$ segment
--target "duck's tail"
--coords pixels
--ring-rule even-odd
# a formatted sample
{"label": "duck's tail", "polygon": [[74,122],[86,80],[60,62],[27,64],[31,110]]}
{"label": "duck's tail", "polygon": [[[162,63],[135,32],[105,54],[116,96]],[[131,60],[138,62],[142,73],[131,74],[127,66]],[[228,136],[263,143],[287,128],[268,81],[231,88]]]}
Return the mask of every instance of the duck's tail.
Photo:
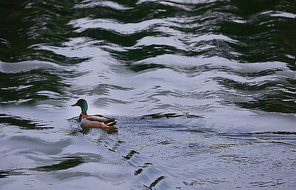
{"label": "duck's tail", "polygon": [[103,123],[108,126],[113,126],[119,121],[114,120],[116,119],[111,118],[110,119],[104,122]]}

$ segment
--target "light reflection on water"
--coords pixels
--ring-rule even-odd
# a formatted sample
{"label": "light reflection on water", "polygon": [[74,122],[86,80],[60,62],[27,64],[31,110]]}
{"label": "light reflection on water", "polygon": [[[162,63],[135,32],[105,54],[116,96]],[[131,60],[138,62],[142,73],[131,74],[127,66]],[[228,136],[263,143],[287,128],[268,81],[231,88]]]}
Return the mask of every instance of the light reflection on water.
{"label": "light reflection on water", "polygon": [[[294,174],[296,169],[296,142],[294,106],[295,82],[291,51],[284,44],[293,44],[293,39],[279,36],[290,36],[285,24],[293,18],[283,3],[260,4],[254,9],[249,9],[253,2],[245,3],[238,1],[145,1],[135,3],[110,1],[75,1],[55,2],[32,2],[24,8],[20,4],[19,15],[26,19],[15,17],[5,17],[4,22],[24,23],[32,27],[18,26],[1,28],[1,34],[12,33],[1,37],[0,73],[1,77],[0,138],[0,187],[4,189],[28,188],[33,189],[131,189],[261,189],[292,189],[296,187]],[[79,110],[69,106],[84,97],[89,102],[89,114],[100,113],[115,117],[118,121],[118,133],[108,134],[99,129],[83,130],[77,121]],[[286,9],[274,12],[268,9]],[[27,11],[35,13],[28,15]]]}
{"label": "light reflection on water", "polygon": [[[160,189],[168,189],[179,187],[186,189],[205,186],[209,188],[228,187],[234,188],[241,187],[255,188],[260,187],[267,188],[275,186],[281,186],[290,187],[293,177],[290,173],[296,168],[295,161],[296,133],[287,131],[279,132],[273,131],[251,132],[259,130],[251,124],[258,126],[262,120],[254,124],[254,120],[248,124],[230,124],[234,121],[229,121],[221,127],[215,125],[216,121],[211,123],[207,117],[201,118],[183,115],[163,114],[140,117],[117,116],[119,132],[115,134],[108,134],[101,130],[95,129],[83,134],[74,116],[78,114],[70,108],[39,108],[30,107],[11,106],[2,108],[9,115],[0,118],[12,118],[1,122],[1,143],[6,145],[1,147],[2,157],[1,177],[7,189],[18,188],[22,183],[37,188],[49,188],[53,185],[58,188],[74,187],[93,189],[99,185],[105,189],[123,188],[128,189],[150,187]],[[281,116],[277,119],[270,114],[269,119],[273,118],[272,123],[280,122],[287,127],[294,122],[286,118],[286,124]],[[25,131],[21,125],[27,125],[24,121],[40,128],[29,128]],[[15,120],[19,120],[21,124],[15,125]],[[265,125],[265,130],[273,128]],[[22,118],[17,115],[22,114]]]}

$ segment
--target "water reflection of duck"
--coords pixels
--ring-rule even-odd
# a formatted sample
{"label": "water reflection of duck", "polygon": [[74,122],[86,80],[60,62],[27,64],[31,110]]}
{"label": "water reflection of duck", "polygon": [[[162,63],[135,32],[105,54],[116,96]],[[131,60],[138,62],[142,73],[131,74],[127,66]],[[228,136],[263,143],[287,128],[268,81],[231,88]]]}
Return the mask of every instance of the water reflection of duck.
{"label": "water reflection of duck", "polygon": [[80,99],[74,104],[70,106],[79,106],[81,109],[81,113],[79,117],[79,121],[80,121],[82,126],[88,128],[101,128],[106,131],[110,132],[112,131],[116,131],[116,127],[114,126],[117,122],[115,119],[111,118],[101,115],[98,114],[94,115],[88,115],[87,113],[88,105],[85,99]]}

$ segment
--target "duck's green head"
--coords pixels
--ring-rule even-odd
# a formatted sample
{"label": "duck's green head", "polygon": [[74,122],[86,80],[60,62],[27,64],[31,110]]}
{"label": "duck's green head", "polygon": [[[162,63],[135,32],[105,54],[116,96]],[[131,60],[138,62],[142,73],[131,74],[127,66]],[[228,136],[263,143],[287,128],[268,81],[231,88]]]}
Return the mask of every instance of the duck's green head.
{"label": "duck's green head", "polygon": [[77,106],[81,107],[81,110],[82,114],[87,114],[88,105],[86,101],[87,100],[81,99],[80,99],[74,104],[70,106]]}

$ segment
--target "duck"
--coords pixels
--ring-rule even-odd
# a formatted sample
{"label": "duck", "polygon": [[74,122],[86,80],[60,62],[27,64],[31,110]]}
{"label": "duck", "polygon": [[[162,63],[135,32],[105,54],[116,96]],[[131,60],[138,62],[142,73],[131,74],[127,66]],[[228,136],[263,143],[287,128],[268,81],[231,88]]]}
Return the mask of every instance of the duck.
{"label": "duck", "polygon": [[81,109],[81,113],[79,116],[79,120],[81,123],[82,127],[89,128],[100,128],[106,131],[112,131],[116,130],[115,124],[118,122],[113,118],[110,118],[106,116],[98,114],[92,115],[88,115],[87,113],[88,105],[86,100],[84,99],[80,99],[74,104],[70,106],[79,106]]}

